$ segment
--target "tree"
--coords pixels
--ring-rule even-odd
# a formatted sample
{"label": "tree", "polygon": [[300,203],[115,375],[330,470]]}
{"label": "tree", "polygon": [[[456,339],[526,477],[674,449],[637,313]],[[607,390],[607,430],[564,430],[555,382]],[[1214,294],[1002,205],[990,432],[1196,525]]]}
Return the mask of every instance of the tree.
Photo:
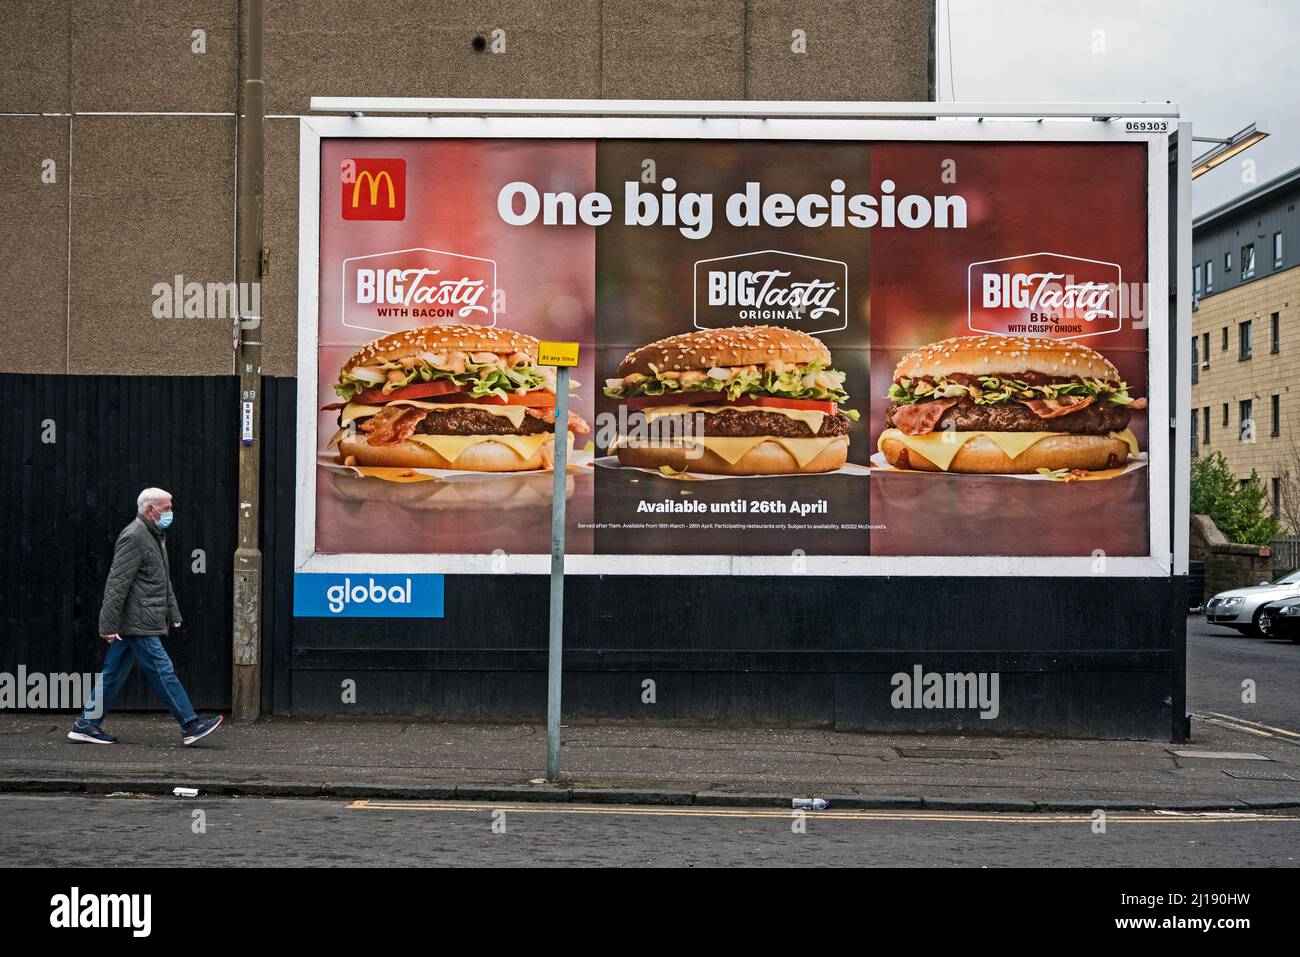
{"label": "tree", "polygon": [[1221,532],[1232,542],[1265,546],[1280,532],[1280,523],[1272,514],[1267,491],[1254,469],[1248,480],[1238,481],[1233,475],[1223,454],[1217,451],[1193,463],[1191,477],[1191,509],[1193,513],[1209,515]]}
{"label": "tree", "polygon": [[1279,472],[1279,508],[1282,527],[1284,532],[1291,535],[1300,534],[1300,448],[1297,444],[1294,429],[1291,434],[1289,457],[1284,459],[1284,463]]}

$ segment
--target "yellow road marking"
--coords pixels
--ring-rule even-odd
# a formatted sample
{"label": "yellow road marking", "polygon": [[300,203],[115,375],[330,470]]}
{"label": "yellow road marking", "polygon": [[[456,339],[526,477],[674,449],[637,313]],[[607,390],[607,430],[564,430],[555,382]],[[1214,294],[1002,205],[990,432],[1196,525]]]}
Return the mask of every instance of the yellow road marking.
{"label": "yellow road marking", "polygon": [[[1264,724],[1235,716],[1212,712],[1204,712],[1204,714],[1250,726],[1254,728],[1262,729],[1291,738],[1300,739],[1300,732],[1293,731]],[[1249,730],[1247,727],[1241,730]]]}
{"label": "yellow road marking", "polygon": [[[690,807],[664,807],[625,805],[594,806],[588,805],[542,805],[505,803],[389,802],[357,800],[345,807],[356,810],[481,812],[495,810],[539,814],[693,817],[789,820],[794,809],[741,809]],[[1091,814],[1013,813],[980,812],[827,810],[807,812],[810,818],[822,820],[935,822],[1014,823],[1092,823]],[[1107,823],[1236,823],[1281,821],[1300,822],[1300,817],[1271,816],[1248,812],[1182,812],[1159,815],[1107,812]]]}

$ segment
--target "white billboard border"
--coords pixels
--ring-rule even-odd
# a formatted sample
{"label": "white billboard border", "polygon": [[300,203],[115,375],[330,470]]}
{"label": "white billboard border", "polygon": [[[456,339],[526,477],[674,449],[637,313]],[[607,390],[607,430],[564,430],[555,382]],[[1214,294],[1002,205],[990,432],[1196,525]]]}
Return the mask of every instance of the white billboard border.
{"label": "white billboard border", "polygon": [[[500,557],[490,554],[427,553],[423,554],[321,553],[315,551],[319,297],[320,147],[325,138],[414,138],[685,139],[764,140],[1145,143],[1147,151],[1147,289],[1149,461],[1175,465],[1170,444],[1175,411],[1170,408],[1168,298],[1168,131],[1126,132],[1123,119],[961,121],[840,119],[535,116],[367,117],[306,117],[300,118],[297,460],[300,466],[295,483],[294,572],[317,573],[546,574],[550,568],[550,554],[511,554],[502,573]],[[1148,466],[1148,556],[1106,557],[1100,573],[1094,556],[802,556],[800,576],[1117,577],[1166,577],[1175,572],[1171,550],[1170,473]],[[570,574],[794,576],[792,556],[568,554],[565,568]],[[1174,477],[1179,499],[1185,500],[1186,475]]]}

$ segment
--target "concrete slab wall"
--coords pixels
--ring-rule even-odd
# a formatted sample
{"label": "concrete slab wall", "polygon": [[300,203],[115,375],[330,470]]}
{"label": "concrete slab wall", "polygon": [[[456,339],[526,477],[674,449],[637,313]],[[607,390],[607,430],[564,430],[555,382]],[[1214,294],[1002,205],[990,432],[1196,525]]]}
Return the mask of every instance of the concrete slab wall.
{"label": "concrete slab wall", "polygon": [[[174,280],[229,283],[234,272],[236,147],[241,2],[225,0],[12,0],[0,40],[0,182],[4,183],[6,256],[0,267],[0,316],[12,346],[0,359],[0,372],[225,375],[233,373],[229,323],[220,318],[158,318],[154,286]],[[923,0],[661,0],[540,0],[505,2],[278,0],[265,6],[267,141],[265,231],[272,267],[262,286],[264,371],[272,376],[296,374],[297,116],[307,112],[311,95],[433,95],[452,96],[927,100],[931,95],[932,4]],[[794,52],[799,30],[807,52]]]}

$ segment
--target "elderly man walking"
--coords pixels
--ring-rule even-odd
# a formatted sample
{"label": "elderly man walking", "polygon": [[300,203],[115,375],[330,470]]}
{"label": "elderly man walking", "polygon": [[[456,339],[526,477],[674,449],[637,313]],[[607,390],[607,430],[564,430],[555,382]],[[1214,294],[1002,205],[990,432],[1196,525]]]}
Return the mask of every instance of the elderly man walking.
{"label": "elderly man walking", "polygon": [[160,488],[147,488],[137,497],[137,517],[120,533],[105,588],[99,623],[100,634],[109,645],[103,669],[101,686],[68,733],[69,740],[112,745],[118,738],[102,730],[101,723],[137,659],[154,687],[180,725],[183,745],[191,745],[221,726],[222,717],[198,717],[161,642],[170,626],[180,628],[182,621],[172,585],[165,545],[165,531],[173,521],[172,496]]}

